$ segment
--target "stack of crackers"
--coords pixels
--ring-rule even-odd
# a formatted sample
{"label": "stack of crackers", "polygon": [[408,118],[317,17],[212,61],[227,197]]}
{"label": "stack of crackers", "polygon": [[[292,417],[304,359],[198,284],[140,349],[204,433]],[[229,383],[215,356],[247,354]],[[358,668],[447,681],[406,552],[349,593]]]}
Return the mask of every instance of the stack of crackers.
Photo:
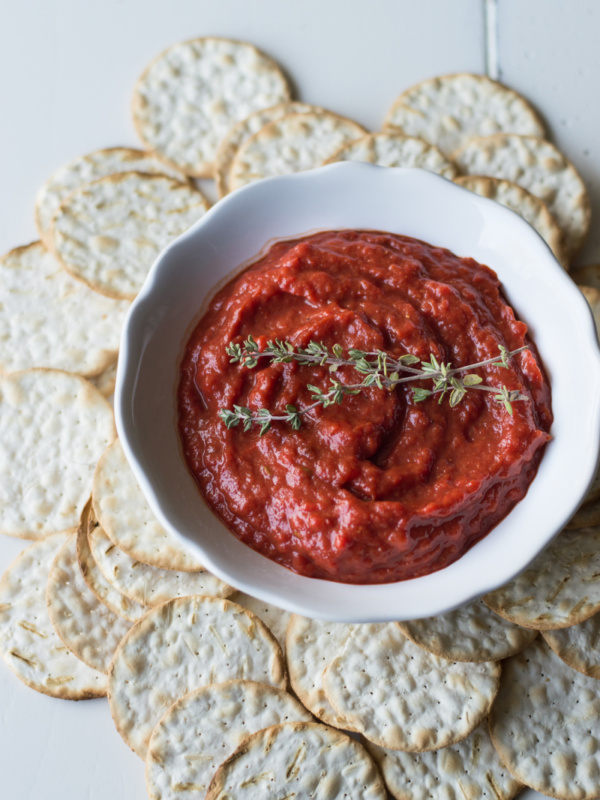
{"label": "stack of crackers", "polygon": [[[150,799],[325,798],[482,798],[509,800],[526,784],[556,798],[584,800],[600,794],[600,477],[567,527],[522,575],[504,587],[457,610],[432,619],[382,624],[334,624],[297,617],[235,591],[204,569],[153,517],[117,441],[111,404],[122,321],[157,254],[210,207],[194,179],[213,177],[220,196],[252,181],[343,160],[426,168],[514,209],[539,231],[566,270],[581,247],[590,224],[588,192],[572,164],[547,140],[543,122],[524,97],[482,76],[461,74],[426,81],[399,95],[378,134],[323,108],[291,100],[290,84],[278,65],[250,44],[209,37],[176,45],[159,56],[142,75],[134,91],[134,120],[145,149],[109,148],[76,159],[52,175],[38,195],[35,212],[40,241],[11,251],[0,260],[0,533],[32,540],[0,579],[0,655],[21,681],[42,693],[73,700],[107,695],[117,732],[145,762]],[[600,267],[578,271],[587,296],[600,320]]]}

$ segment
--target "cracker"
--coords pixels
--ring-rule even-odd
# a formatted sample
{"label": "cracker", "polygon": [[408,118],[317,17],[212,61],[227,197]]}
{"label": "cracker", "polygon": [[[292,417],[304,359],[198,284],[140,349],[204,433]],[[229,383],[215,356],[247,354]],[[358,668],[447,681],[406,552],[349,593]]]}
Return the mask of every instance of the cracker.
{"label": "cracker", "polygon": [[600,737],[600,698],[597,681],[573,670],[552,653],[542,638],[538,639],[529,648],[505,662],[499,694],[490,715],[490,731],[493,742],[502,760],[516,779],[545,794],[565,800],[590,800],[600,795],[600,751],[597,744]]}
{"label": "cracker", "polygon": [[470,175],[482,175],[504,179],[517,184],[545,202],[549,210],[564,232],[567,258],[572,259],[580,249],[588,232],[591,214],[589,197],[585,185],[575,168],[552,143],[530,136],[520,136],[512,134],[499,134],[492,136],[472,139],[451,155],[461,171]]}
{"label": "cracker", "polygon": [[510,800],[522,789],[522,784],[515,780],[504,766],[493,746],[488,730],[487,719],[468,736],[456,744],[427,753],[409,753],[381,748],[366,741],[365,746],[380,768],[388,789],[396,800],[430,800],[434,798],[463,798],[467,800]]}
{"label": "cracker", "polygon": [[113,394],[116,385],[117,367],[118,363],[116,359],[99,374],[90,379],[92,383],[100,392],[103,396],[108,398]]}
{"label": "cracker", "polygon": [[236,592],[231,598],[232,601],[237,603],[251,611],[262,620],[276,638],[282,649],[285,655],[285,644],[287,627],[292,615],[288,612],[284,610],[246,594],[242,592]]}
{"label": "cracker", "polygon": [[106,676],[83,663],[70,652],[54,631],[47,612],[45,597],[46,584],[52,560],[73,534],[57,533],[31,545],[21,552],[4,573],[0,581],[0,654],[19,679],[38,692],[63,699],[78,700],[106,695]]}
{"label": "cracker", "polygon": [[600,264],[596,264],[583,267],[578,267],[573,270],[571,276],[576,283],[580,286],[585,286],[594,288],[600,290]]}
{"label": "cracker", "polygon": [[147,608],[124,595],[107,582],[93,557],[89,543],[89,534],[98,524],[89,501],[82,513],[81,521],[77,535],[77,561],[82,575],[88,587],[96,597],[114,613],[123,618],[132,622],[136,621],[146,612]]}
{"label": "cracker", "polygon": [[193,572],[202,569],[202,565],[177,542],[155,519],[127,462],[120,443],[116,439],[99,460],[93,480],[93,503],[96,516],[106,534],[118,547],[134,559],[158,568]]}
{"label": "cracker", "polygon": [[343,650],[329,665],[324,674],[323,683],[327,697],[336,711],[347,719],[366,738],[379,746],[412,752],[434,750],[458,742],[474,730],[488,713],[498,689],[501,669],[499,662],[466,663],[449,661],[438,657],[413,644],[401,631],[396,623],[383,624],[367,624],[356,627],[347,640]]}
{"label": "cracker", "polygon": [[151,62],[136,84],[133,100],[133,117],[138,134],[147,147],[168,163],[195,177],[212,177],[218,146],[233,125],[259,110],[290,100],[290,89],[287,79],[276,63],[255,47],[247,43],[214,37],[206,37],[176,44],[167,49]]}
{"label": "cracker", "polygon": [[68,271],[98,292],[114,298],[134,299],[141,288],[153,262],[159,254],[171,241],[191,227],[208,210],[208,203],[200,192],[191,186],[161,175],[128,172],[103,178],[73,192],[59,207],[52,223],[52,249]]}
{"label": "cracker", "polygon": [[544,202],[517,184],[503,179],[474,175],[456,177],[455,182],[459,185],[479,195],[495,201],[517,213],[539,233],[548,245],[561,265],[568,271],[569,263],[565,249],[565,238],[562,230]]}
{"label": "cracker", "polygon": [[99,525],[89,530],[89,542],[93,557],[107,581],[119,592],[145,606],[155,606],[174,598],[197,594],[203,594],[221,597],[227,597],[234,593],[233,589],[206,570],[191,572],[174,571],[155,568],[133,559],[113,543]]}
{"label": "cracker", "polygon": [[556,654],[567,664],[574,669],[596,679],[600,679],[600,614],[596,614],[583,622],[567,628],[551,631],[544,631],[542,635],[546,642]]}
{"label": "cracker", "polygon": [[458,176],[458,168],[443,155],[438,148],[425,142],[421,139],[393,133],[377,133],[371,134],[344,145],[324,163],[332,163],[340,161],[356,161],[376,164],[388,167],[405,167],[420,168],[443,176],[451,180]]}
{"label": "cracker", "polygon": [[74,655],[96,670],[106,673],[117,645],[131,626],[131,623],[116,615],[100,602],[86,584],[77,562],[76,536],[71,536],[60,549],[51,566],[46,589],[46,600],[50,619],[55,630],[63,642]]}
{"label": "cracker", "polygon": [[360,744],[341,732],[317,723],[292,722],[271,727],[253,734],[218,769],[210,785],[206,800],[254,800],[267,797],[271,800],[290,800],[294,798],[316,798],[323,800],[342,798],[349,800],[385,800],[386,794],[383,782],[372,759]]}
{"label": "cracker", "polygon": [[86,379],[60,371],[37,369],[0,376],[0,533],[27,538],[40,538],[48,534],[75,527],[90,492],[94,469],[100,455],[116,435],[112,410],[103,396]]}
{"label": "cracker", "polygon": [[202,800],[217,769],[249,735],[265,728],[291,721],[311,722],[312,717],[297,700],[286,692],[268,685],[251,681],[229,681],[224,683],[208,685],[177,700],[168,710],[153,731],[146,760],[146,782],[150,800],[175,800],[183,795],[188,800]]}
{"label": "cracker", "polygon": [[293,615],[288,625],[285,648],[288,672],[291,686],[300,700],[317,718],[334,727],[349,729],[351,727],[345,718],[334,710],[326,696],[323,686],[323,673],[330,663],[339,653],[354,627],[353,625],[326,622]]}
{"label": "cracker", "polygon": [[74,191],[101,178],[120,173],[134,171],[150,174],[163,174],[180,181],[186,181],[185,176],[179,171],[171,168],[150,154],[141,150],[123,147],[115,147],[101,150],[76,158],[53,173],[38,192],[35,205],[35,218],[36,226],[42,240],[49,249],[53,246],[50,231],[52,220],[62,202]]}
{"label": "cracker", "polygon": [[357,123],[328,111],[320,110],[301,114],[293,114],[271,122],[245,141],[239,148],[231,166],[230,177],[230,185],[233,190],[261,178],[298,172],[318,167],[346,143],[364,136],[366,131]]}
{"label": "cracker", "polygon": [[298,102],[282,103],[267,109],[256,111],[248,117],[234,125],[223,138],[216,153],[215,161],[214,176],[219,197],[223,197],[231,191],[229,176],[232,163],[239,148],[249,137],[256,133],[267,124],[290,114],[308,112],[314,110],[323,110],[310,104]]}
{"label": "cracker", "polygon": [[600,498],[596,498],[588,502],[587,496],[583,503],[565,527],[569,531],[582,529],[596,526],[600,524]]}
{"label": "cracker", "polygon": [[499,589],[484,596],[483,601],[495,612],[518,625],[539,630],[550,630],[567,627],[580,623],[600,611],[600,528],[591,528],[571,532],[563,530],[523,573]]}
{"label": "cracker", "polygon": [[117,729],[125,741],[140,757],[145,758],[152,731],[168,707],[181,696],[205,685],[235,679],[254,680],[282,688],[286,685],[285,669],[281,649],[268,629],[255,615],[238,605],[223,599],[205,596],[192,596],[173,600],[152,609],[130,630],[117,649],[110,669],[108,692],[110,708]]}
{"label": "cracker", "polygon": [[480,598],[453,611],[439,616],[398,623],[403,633],[417,645],[438,656],[455,661],[476,662],[501,660],[514,654],[525,648],[537,635],[537,631],[520,627],[500,617],[488,608]]}
{"label": "cracker", "polygon": [[419,83],[403,92],[394,102],[385,119],[384,128],[398,128],[405,134],[419,137],[432,144],[437,145],[442,152],[449,155],[468,140],[474,137],[487,136],[501,132],[544,137],[545,131],[543,123],[531,105],[518,93],[484,76],[464,73],[432,78]]}

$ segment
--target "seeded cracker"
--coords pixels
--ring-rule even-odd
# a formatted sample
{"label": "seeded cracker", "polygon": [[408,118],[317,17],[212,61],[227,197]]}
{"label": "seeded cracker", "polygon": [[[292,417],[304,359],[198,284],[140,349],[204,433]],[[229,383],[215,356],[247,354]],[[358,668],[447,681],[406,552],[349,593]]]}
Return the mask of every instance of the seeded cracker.
{"label": "seeded cracker", "polygon": [[600,697],[597,681],[571,669],[553,653],[542,639],[538,639],[527,649],[504,663],[500,690],[490,716],[490,731],[493,742],[502,760],[516,778],[542,793],[566,800],[590,800],[600,795]]}
{"label": "seeded cracker", "polygon": [[297,102],[279,104],[270,108],[255,112],[232,127],[220,143],[215,160],[215,179],[219,197],[223,197],[231,191],[229,175],[234,158],[240,146],[251,136],[256,133],[267,124],[290,114],[307,112],[321,109],[310,104]]}
{"label": "seeded cracker", "polygon": [[146,760],[146,781],[150,800],[177,800],[184,794],[186,800],[203,800],[213,776],[220,764],[230,756],[248,735],[277,724],[300,721],[311,722],[312,717],[295,698],[280,689],[250,681],[230,681],[225,683],[209,685],[176,701],[166,713],[153,731]]}
{"label": "seeded cracker", "polygon": [[546,242],[561,265],[568,271],[569,267],[568,259],[565,250],[565,237],[560,227],[544,202],[516,184],[509,181],[483,176],[470,175],[456,178],[455,183],[479,195],[493,200],[516,212],[538,232]]}
{"label": "seeded cracker", "polygon": [[435,798],[452,798],[468,800],[511,800],[522,788],[522,784],[515,780],[504,766],[493,746],[488,730],[488,724],[486,720],[459,743],[427,753],[409,753],[381,748],[366,741],[365,746],[380,768],[389,791],[398,800],[431,800]]}
{"label": "seeded cracker", "polygon": [[157,521],[151,511],[124,456],[120,443],[116,439],[112,446],[106,450],[98,463],[93,482],[93,503],[95,512],[104,531],[115,544],[134,559],[158,568],[193,572],[203,568]]}
{"label": "seeded cracker", "polygon": [[576,625],[600,611],[600,528],[591,528],[571,532],[563,530],[532,563],[530,567],[513,580],[497,590],[484,596],[484,602],[494,611],[506,619],[522,626],[539,630],[552,630]]}
{"label": "seeded cracker", "polygon": [[518,652],[530,644],[537,635],[536,631],[526,629],[501,618],[487,607],[479,598],[455,610],[436,617],[397,623],[404,634],[416,644],[438,656],[455,661],[476,662],[501,660]]}
{"label": "seeded cracker", "polygon": [[332,623],[314,620],[294,614],[288,624],[285,649],[290,683],[294,691],[301,701],[317,718],[334,727],[350,729],[351,727],[345,718],[334,710],[326,696],[323,686],[323,673],[330,663],[341,651],[354,626],[341,623]]}
{"label": "seeded cracker", "polygon": [[421,139],[392,133],[367,134],[369,135],[345,145],[325,162],[332,163],[340,161],[356,161],[376,164],[389,167],[409,167],[425,169],[453,180],[458,174],[458,170],[455,165],[445,157],[437,147],[428,144]]}
{"label": "seeded cracker", "polygon": [[145,145],[168,163],[195,177],[212,177],[218,146],[233,125],[256,111],[289,101],[290,97],[289,83],[276,63],[252,45],[227,39],[208,37],[176,44],[164,51],[149,65],[136,84],[133,101],[133,116],[137,131]]}
{"label": "seeded cracker", "polygon": [[76,158],[52,174],[42,187],[37,195],[35,207],[35,220],[40,237],[48,248],[53,247],[50,232],[51,223],[61,203],[74,191],[101,178],[120,173],[134,171],[152,174],[163,174],[180,181],[186,181],[185,177],[180,171],[173,169],[146,152],[130,148],[116,147],[101,150]]}
{"label": "seeded cracker", "polygon": [[52,222],[52,249],[66,268],[76,277],[85,282],[96,291],[115,298],[134,299],[141,287],[153,262],[166,245],[193,225],[208,210],[208,204],[201,193],[187,184],[181,183],[165,176],[129,172],[106,177],[73,192],[60,206]]}
{"label": "seeded cracker", "polygon": [[459,147],[472,137],[487,136],[501,132],[544,137],[545,129],[538,115],[527,101],[516,92],[484,76],[463,73],[438,77],[421,82],[405,91],[397,98],[386,116],[384,128],[399,128],[405,135],[415,136],[439,147],[442,152],[449,156]]}
{"label": "seeded cracker", "polygon": [[299,723],[278,725],[256,733],[243,742],[237,750],[216,772],[205,800],[256,800],[267,797],[271,800],[290,800],[294,798],[314,798],[318,800],[333,800],[337,798],[348,800],[385,800],[386,794],[383,782],[366,750],[354,740],[337,730],[315,723]]}
{"label": "seeded cracker", "polygon": [[25,538],[41,538],[47,534],[76,527],[82,509],[90,493],[93,473],[98,458],[115,435],[112,409],[99,392],[83,378],[63,372],[51,370],[29,370],[0,377],[0,532]]}
{"label": "seeded cracker", "polygon": [[119,592],[145,606],[155,606],[174,598],[196,594],[203,594],[221,597],[229,597],[234,590],[207,571],[188,572],[174,571],[155,568],[131,558],[108,538],[100,526],[96,526],[89,529],[89,542],[93,557],[106,580]]}
{"label": "seeded cracker", "polygon": [[84,664],[69,651],[54,631],[46,609],[45,592],[49,569],[53,559],[63,545],[74,534],[58,533],[31,545],[18,555],[0,579],[0,653],[8,665],[24,683],[39,692],[59,698],[76,700],[106,695],[106,676]]}
{"label": "seeded cracker", "polygon": [[589,228],[591,214],[589,197],[585,185],[574,167],[553,144],[538,138],[508,134],[499,134],[492,136],[472,139],[451,155],[461,171],[470,175],[484,175],[507,180],[516,183],[544,202],[564,232],[567,257],[571,260],[582,246]]}
{"label": "seeded cracker", "polygon": [[292,615],[284,610],[246,594],[242,592],[236,592],[230,599],[235,602],[251,611],[259,617],[274,635],[281,647],[285,655],[285,644],[287,627]]}
{"label": "seeded cracker", "polygon": [[600,614],[596,614],[580,624],[558,630],[542,632],[543,637],[551,648],[564,662],[577,671],[596,679],[600,679]]}
{"label": "seeded cracker", "polygon": [[337,712],[345,717],[355,729],[379,746],[411,752],[434,750],[458,742],[474,730],[488,713],[498,689],[501,669],[498,662],[469,663],[449,662],[418,647],[405,637],[396,623],[384,624],[367,624],[356,627],[347,640],[343,651],[331,662],[324,675],[323,683],[327,697]]}
{"label": "seeded cracker", "polygon": [[132,628],[118,647],[110,669],[108,693],[112,716],[118,731],[126,742],[141,758],[145,758],[152,731],[168,707],[182,695],[206,685],[236,679],[254,680],[283,688],[286,684],[284,663],[281,650],[274,637],[257,617],[240,606],[223,599],[205,596],[193,596],[173,600],[152,609]]}
{"label": "seeded cracker", "polygon": [[230,185],[233,190],[261,178],[298,172],[318,167],[346,143],[364,136],[366,131],[355,122],[327,111],[315,111],[303,114],[293,114],[271,122],[248,139],[240,146],[231,167],[230,176]]}

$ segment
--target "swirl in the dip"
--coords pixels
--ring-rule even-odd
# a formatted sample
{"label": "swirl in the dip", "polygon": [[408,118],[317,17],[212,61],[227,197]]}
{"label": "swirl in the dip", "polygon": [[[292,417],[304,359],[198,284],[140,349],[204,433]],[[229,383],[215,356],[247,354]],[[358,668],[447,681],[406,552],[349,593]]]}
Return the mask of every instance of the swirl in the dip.
{"label": "swirl in the dip", "polygon": [[[332,231],[278,244],[218,292],[189,340],[183,360],[178,394],[180,434],[187,463],[209,505],[238,538],[264,555],[303,575],[351,583],[383,583],[421,576],[448,566],[493,528],[525,494],[536,473],[552,421],[549,386],[526,328],[503,298],[497,276],[487,267],[422,242],[386,232]],[[478,370],[485,384],[519,391],[531,399],[513,403],[513,416],[487,392],[470,390],[456,408],[434,396],[416,404],[410,383],[389,391],[371,387],[328,408],[318,407],[304,416],[299,431],[279,421],[261,438],[257,426],[245,433],[240,426],[228,430],[217,413],[236,404],[283,414],[288,403],[301,408],[313,403],[307,383],[328,390],[331,376],[326,366],[276,364],[264,358],[251,370],[230,363],[226,350],[230,342],[242,342],[251,334],[263,348],[269,339],[284,339],[301,348],[311,341],[368,351],[383,350],[396,358],[406,353],[464,366],[497,356],[500,344],[512,351],[528,343],[531,347],[511,360],[509,370],[493,365]],[[352,367],[342,367],[334,376],[346,384],[363,379]]]}

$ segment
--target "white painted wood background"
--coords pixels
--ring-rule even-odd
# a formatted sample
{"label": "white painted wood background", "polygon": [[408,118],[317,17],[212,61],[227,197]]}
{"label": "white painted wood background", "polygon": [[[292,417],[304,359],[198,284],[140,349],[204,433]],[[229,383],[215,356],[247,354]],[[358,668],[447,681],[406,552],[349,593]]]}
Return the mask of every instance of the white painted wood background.
{"label": "white painted wood background", "polygon": [[[100,147],[137,144],[128,109],[132,86],[145,64],[165,47],[179,40],[204,35],[218,35],[251,41],[276,58],[293,78],[299,98],[331,108],[377,131],[394,96],[415,82],[434,75],[465,70],[490,73],[526,95],[548,122],[554,139],[581,172],[592,195],[593,215],[591,236],[577,263],[581,265],[600,261],[600,103],[600,4],[595,0],[325,0],[53,0],[0,0],[0,253],[36,238],[32,212],[35,192],[52,171],[75,156]],[[143,763],[129,751],[113,728],[106,701],[71,703],[46,698],[24,687],[0,662],[0,800],[145,800]],[[26,543],[0,536],[0,567],[2,571]]]}

